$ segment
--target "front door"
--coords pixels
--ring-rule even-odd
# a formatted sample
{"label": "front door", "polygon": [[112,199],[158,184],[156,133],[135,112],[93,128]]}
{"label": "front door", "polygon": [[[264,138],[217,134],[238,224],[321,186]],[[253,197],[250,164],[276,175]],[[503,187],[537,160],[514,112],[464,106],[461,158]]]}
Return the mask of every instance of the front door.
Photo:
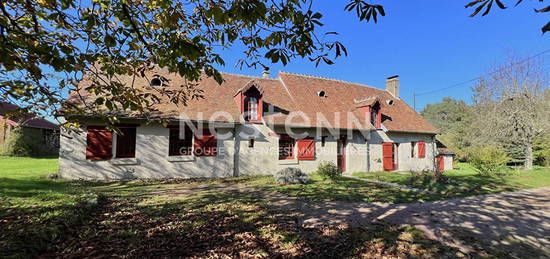
{"label": "front door", "polygon": [[383,170],[386,171],[390,171],[394,170],[394,144],[392,143],[387,142],[382,144],[382,150]]}
{"label": "front door", "polygon": [[439,171],[443,171],[445,170],[444,165],[444,157],[442,155],[438,155],[440,156],[437,156],[437,167]]}
{"label": "front door", "polygon": [[337,165],[340,172],[345,172],[346,170],[346,155],[345,157],[346,152],[347,140],[347,136],[343,135],[337,140]]}

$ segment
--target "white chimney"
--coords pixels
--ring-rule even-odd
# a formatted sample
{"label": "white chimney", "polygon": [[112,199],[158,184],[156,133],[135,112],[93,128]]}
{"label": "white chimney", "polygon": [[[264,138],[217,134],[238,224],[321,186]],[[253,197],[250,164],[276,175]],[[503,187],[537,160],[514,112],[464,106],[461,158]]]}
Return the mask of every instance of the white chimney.
{"label": "white chimney", "polygon": [[262,73],[262,78],[269,78],[270,76],[269,68],[265,68]]}
{"label": "white chimney", "polygon": [[397,75],[389,77],[388,77],[386,81],[386,91],[396,98],[399,98],[399,76]]}

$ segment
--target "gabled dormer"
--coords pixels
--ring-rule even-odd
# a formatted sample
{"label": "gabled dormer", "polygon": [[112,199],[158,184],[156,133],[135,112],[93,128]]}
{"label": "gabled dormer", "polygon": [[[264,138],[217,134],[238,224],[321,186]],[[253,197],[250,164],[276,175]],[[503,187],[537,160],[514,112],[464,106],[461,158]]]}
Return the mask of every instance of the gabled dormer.
{"label": "gabled dormer", "polygon": [[355,100],[356,106],[357,109],[366,116],[366,121],[368,121],[373,127],[377,129],[381,129],[382,116],[381,109],[381,104],[379,96],[372,96],[363,99]]}
{"label": "gabled dormer", "polygon": [[262,121],[263,113],[263,99],[262,101],[263,94],[263,90],[259,86],[255,80],[249,82],[235,94],[234,98],[236,103],[239,105],[241,114],[246,122],[258,122]]}

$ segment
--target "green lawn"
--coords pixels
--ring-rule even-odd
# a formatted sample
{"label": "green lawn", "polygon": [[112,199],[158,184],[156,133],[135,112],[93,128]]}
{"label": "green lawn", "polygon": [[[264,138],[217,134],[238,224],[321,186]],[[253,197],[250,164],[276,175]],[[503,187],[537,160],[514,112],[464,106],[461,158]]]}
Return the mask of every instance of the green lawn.
{"label": "green lawn", "polygon": [[448,198],[494,193],[505,191],[510,191],[547,186],[550,186],[550,168],[542,168],[538,167],[532,170],[524,171],[514,171],[508,175],[502,176],[485,176],[478,174],[468,163],[457,163],[455,170],[445,171],[444,174],[448,180],[441,183],[419,177],[418,174],[412,173],[379,172],[369,173],[355,173],[354,175],[359,177],[396,183],[435,192],[438,197],[443,199]]}
{"label": "green lawn", "polygon": [[[281,185],[273,183],[272,177],[246,177],[219,179],[114,182],[90,182],[49,179],[47,175],[57,170],[57,158],[0,158],[0,251],[0,258],[59,257],[149,257],[153,254],[159,257],[363,257],[372,258],[387,257],[416,258],[457,257],[457,250],[445,244],[425,238],[423,233],[413,228],[379,223],[371,223],[356,227],[344,226],[304,227],[297,223],[299,215],[294,211],[275,206],[269,202],[268,195],[295,197],[305,201],[323,201],[330,200],[404,202],[435,199],[441,196],[430,196],[372,184],[348,178],[336,183],[323,180],[316,175],[312,176],[312,183],[307,185]],[[474,250],[469,256],[502,256],[507,254],[500,251],[484,247]]]}

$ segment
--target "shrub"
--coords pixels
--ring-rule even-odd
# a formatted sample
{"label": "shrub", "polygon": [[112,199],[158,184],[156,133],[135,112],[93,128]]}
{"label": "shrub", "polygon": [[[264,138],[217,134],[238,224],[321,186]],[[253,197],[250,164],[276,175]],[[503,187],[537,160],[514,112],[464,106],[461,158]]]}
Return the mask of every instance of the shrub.
{"label": "shrub", "polygon": [[32,138],[23,134],[23,130],[20,128],[15,128],[10,132],[5,144],[4,144],[2,148],[2,155],[11,156],[39,156],[43,155],[47,153],[46,148],[40,141],[33,140]]}
{"label": "shrub", "polygon": [[423,170],[425,171],[418,172],[412,171],[411,173],[410,184],[415,185],[415,183],[419,183],[422,185],[427,185],[435,183],[440,184],[445,184],[449,183],[449,178],[441,171],[437,171]]}
{"label": "shrub", "polygon": [[508,173],[508,168],[504,165],[510,160],[508,156],[505,151],[496,147],[492,146],[481,146],[477,147],[473,147],[470,151],[469,155],[471,164],[477,172],[483,175],[499,175]]}
{"label": "shrub", "polygon": [[324,179],[326,180],[328,179],[333,181],[337,181],[341,177],[341,173],[338,169],[338,167],[332,162],[328,161],[324,161],[319,164],[319,165],[317,169],[317,173]]}
{"label": "shrub", "polygon": [[309,176],[301,171],[299,168],[294,168],[288,167],[283,169],[282,169],[277,172],[274,177],[276,182],[278,183],[289,184],[305,184],[309,182]]}
{"label": "shrub", "polygon": [[550,134],[545,134],[545,135],[535,138],[533,148],[533,154],[535,162],[539,165],[547,167],[550,167]]}

